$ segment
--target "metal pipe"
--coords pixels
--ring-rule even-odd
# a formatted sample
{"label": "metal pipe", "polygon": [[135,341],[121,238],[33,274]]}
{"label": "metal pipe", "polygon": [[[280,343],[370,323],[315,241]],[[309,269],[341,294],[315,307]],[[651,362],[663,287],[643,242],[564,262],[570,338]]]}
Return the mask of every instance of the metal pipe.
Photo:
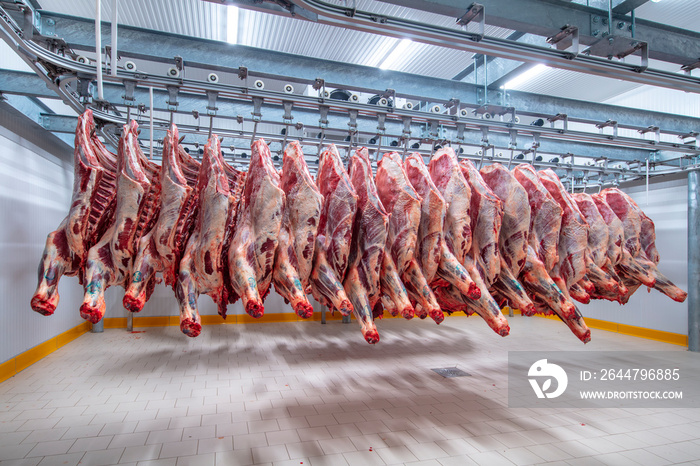
{"label": "metal pipe", "polygon": [[609,0],[608,5],[608,35],[609,37],[612,33],[612,18],[613,0]]}
{"label": "metal pipe", "polygon": [[296,5],[318,16],[317,23],[399,38],[409,38],[413,41],[520,61],[543,63],[553,67],[640,83],[700,93],[697,80],[688,80],[687,76],[648,68],[640,74],[638,65],[630,64],[582,54],[572,60],[570,52],[485,36],[479,40],[464,31],[429,25],[397,17],[385,17],[386,21],[378,27],[375,13],[354,9],[351,16],[345,7],[320,0],[290,0]]}
{"label": "metal pipe", "polygon": [[133,313],[129,311],[127,311],[127,330],[128,332],[132,332],[133,330]]}
{"label": "metal pipe", "polygon": [[153,137],[154,119],[153,112],[154,100],[153,87],[149,87],[149,104],[150,108],[149,115],[149,126],[150,130],[149,139],[149,159],[152,159],[154,155],[154,141]]}
{"label": "metal pipe", "polygon": [[96,62],[97,82],[98,100],[104,100],[103,89],[102,62],[101,28],[101,0],[95,0],[95,40]]}
{"label": "metal pipe", "polygon": [[117,75],[117,69],[118,55],[117,48],[118,26],[118,0],[112,0],[112,10],[111,33],[111,49],[110,66],[111,76],[116,77]]}
{"label": "metal pipe", "polygon": [[688,298],[687,302],[688,310],[688,351],[700,352],[700,230],[700,172],[697,170],[688,171],[688,270]]}
{"label": "metal pipe", "polygon": [[103,333],[104,331],[104,319],[102,319],[96,324],[92,324],[91,332],[94,333]]}

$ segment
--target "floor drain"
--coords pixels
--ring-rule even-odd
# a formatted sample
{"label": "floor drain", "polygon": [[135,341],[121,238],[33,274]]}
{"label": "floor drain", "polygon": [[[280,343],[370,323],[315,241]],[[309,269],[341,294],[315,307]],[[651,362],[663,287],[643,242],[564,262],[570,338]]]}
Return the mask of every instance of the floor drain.
{"label": "floor drain", "polygon": [[446,378],[463,377],[467,377],[472,375],[459,369],[455,367],[451,368],[436,368],[431,370],[442,376]]}

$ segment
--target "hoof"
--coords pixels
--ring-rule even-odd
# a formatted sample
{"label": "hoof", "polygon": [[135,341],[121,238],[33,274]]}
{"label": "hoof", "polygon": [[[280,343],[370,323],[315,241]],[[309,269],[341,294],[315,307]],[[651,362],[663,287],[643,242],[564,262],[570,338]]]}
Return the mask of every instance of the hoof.
{"label": "hoof", "polygon": [[429,314],[431,318],[435,321],[436,324],[441,324],[439,323],[443,322],[445,317],[443,312],[440,310],[431,310]]}
{"label": "hoof", "polygon": [[261,318],[264,314],[264,306],[260,303],[253,301],[248,301],[246,305],[246,310],[247,314],[254,318]]}
{"label": "hoof", "polygon": [[579,336],[580,340],[585,344],[591,341],[591,334],[590,330],[586,330],[586,331],[583,335]]}
{"label": "hoof", "polygon": [[523,309],[521,309],[521,315],[526,316],[531,316],[535,315],[536,312],[534,304],[530,304]]}
{"label": "hoof", "polygon": [[369,330],[371,331],[367,331],[364,335],[365,340],[370,344],[375,344],[379,342],[379,335],[377,331],[375,330]]}
{"label": "hoof", "polygon": [[342,301],[341,305],[338,309],[340,312],[342,316],[349,316],[353,313],[354,308],[348,299]]}
{"label": "hoof", "polygon": [[477,300],[481,298],[481,291],[477,286],[475,283],[471,283],[469,287],[468,293],[468,297],[474,300]]}
{"label": "hoof", "polygon": [[184,319],[180,324],[180,328],[183,334],[187,335],[189,337],[197,337],[201,332],[201,324],[196,322],[191,319]]}
{"label": "hoof", "polygon": [[85,303],[80,307],[80,314],[82,318],[89,321],[93,324],[97,324],[103,317],[103,313],[99,309],[91,307],[89,304]]}
{"label": "hoof", "polygon": [[132,312],[140,312],[143,308],[145,303],[138,299],[134,297],[129,295],[125,295],[123,299],[123,307],[128,310]]}
{"label": "hoof", "polygon": [[310,303],[299,303],[296,307],[295,311],[298,316],[303,319],[307,319],[312,317],[313,315],[313,308]]}
{"label": "hoof", "polygon": [[52,315],[55,311],[56,306],[52,303],[44,300],[39,297],[34,297],[31,301],[31,308],[36,312],[42,315],[47,316]]}

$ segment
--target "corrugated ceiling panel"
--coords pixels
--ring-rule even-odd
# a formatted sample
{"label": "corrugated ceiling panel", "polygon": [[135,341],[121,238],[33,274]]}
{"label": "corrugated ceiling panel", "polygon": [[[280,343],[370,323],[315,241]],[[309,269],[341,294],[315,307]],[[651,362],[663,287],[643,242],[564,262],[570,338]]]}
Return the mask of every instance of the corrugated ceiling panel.
{"label": "corrugated ceiling panel", "polygon": [[[165,32],[215,40],[225,40],[224,20],[226,7],[210,2],[199,0],[180,0],[176,1],[166,0],[119,0],[119,23],[131,26],[151,29]],[[90,18],[94,18],[95,1],[91,0],[40,0],[43,9],[59,13]],[[111,1],[102,1],[102,21],[111,21],[112,7]]]}
{"label": "corrugated ceiling panel", "polygon": [[605,103],[653,111],[683,115],[691,117],[700,118],[700,94],[693,94],[671,89],[658,88],[646,85],[643,85],[633,91],[621,94],[608,99]]}
{"label": "corrugated ceiling panel", "polygon": [[697,0],[662,0],[658,2],[648,2],[635,10],[637,17],[664,24],[697,32],[700,31],[700,2]]}
{"label": "corrugated ceiling panel", "polygon": [[641,85],[615,79],[595,76],[571,71],[552,68],[548,69],[533,79],[513,88],[514,90],[565,98],[597,102],[601,102],[620,94],[637,88]]}

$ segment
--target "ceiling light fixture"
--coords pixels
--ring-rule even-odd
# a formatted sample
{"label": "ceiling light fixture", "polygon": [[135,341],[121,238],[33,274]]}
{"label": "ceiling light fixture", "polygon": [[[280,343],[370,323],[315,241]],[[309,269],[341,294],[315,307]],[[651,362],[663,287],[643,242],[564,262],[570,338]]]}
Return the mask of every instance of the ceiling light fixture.
{"label": "ceiling light fixture", "polygon": [[407,49],[412,42],[410,39],[403,39],[396,46],[386,58],[379,66],[379,68],[385,70],[390,68],[400,59]]}
{"label": "ceiling light fixture", "polygon": [[515,87],[519,86],[529,81],[546,71],[549,67],[543,64],[538,64],[510,80],[500,87],[503,89],[511,89]]}
{"label": "ceiling light fixture", "polygon": [[239,12],[239,8],[230,4],[227,8],[227,17],[226,32],[227,42],[231,44],[238,44],[238,34]]}

